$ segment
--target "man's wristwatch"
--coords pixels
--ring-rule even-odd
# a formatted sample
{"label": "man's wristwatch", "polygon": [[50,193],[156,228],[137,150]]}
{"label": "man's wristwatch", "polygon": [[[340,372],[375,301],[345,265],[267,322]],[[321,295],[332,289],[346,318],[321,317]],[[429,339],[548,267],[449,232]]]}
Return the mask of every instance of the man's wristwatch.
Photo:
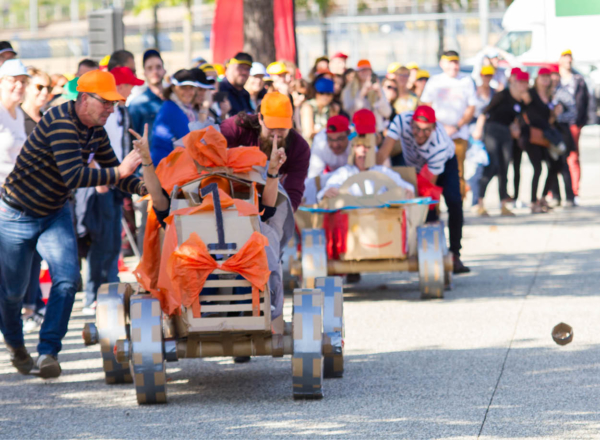
{"label": "man's wristwatch", "polygon": [[267,173],[267,177],[269,178],[276,179],[280,177],[280,174],[279,173],[275,174],[274,175],[269,173],[268,171]]}

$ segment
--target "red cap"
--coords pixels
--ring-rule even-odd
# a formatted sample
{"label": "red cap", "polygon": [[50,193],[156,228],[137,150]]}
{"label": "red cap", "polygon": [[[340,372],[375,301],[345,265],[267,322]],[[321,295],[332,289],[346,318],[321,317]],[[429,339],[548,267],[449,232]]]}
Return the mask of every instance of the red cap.
{"label": "red cap", "polygon": [[347,59],[348,57],[347,55],[341,52],[337,52],[330,58],[340,58]]}
{"label": "red cap", "polygon": [[548,68],[549,69],[551,73],[559,73],[559,68],[558,64],[554,63],[549,65]]}
{"label": "red cap", "polygon": [[337,115],[328,119],[326,133],[337,133],[344,132],[349,130],[349,122],[348,118],[342,115]]}
{"label": "red cap", "polygon": [[523,71],[518,67],[514,67],[516,68],[512,68],[511,72],[511,76],[517,75],[519,73]]}
{"label": "red cap", "polygon": [[127,67],[114,67],[110,72],[114,77],[117,85],[127,84],[136,86],[140,86],[144,84],[144,81],[136,77],[132,70]]}
{"label": "red cap", "polygon": [[550,75],[552,73],[550,69],[545,67],[541,67],[538,72],[538,76],[545,75]]}
{"label": "red cap", "polygon": [[373,112],[367,109],[361,109],[354,113],[352,120],[355,126],[356,133],[359,135],[371,134],[376,133],[376,120],[375,116]]}
{"label": "red cap", "polygon": [[528,72],[525,72],[521,71],[516,74],[516,80],[519,81],[525,81],[529,82],[529,79],[530,77]]}
{"label": "red cap", "polygon": [[431,107],[425,105],[421,105],[416,108],[413,114],[412,119],[417,122],[434,123],[436,122],[435,110]]}

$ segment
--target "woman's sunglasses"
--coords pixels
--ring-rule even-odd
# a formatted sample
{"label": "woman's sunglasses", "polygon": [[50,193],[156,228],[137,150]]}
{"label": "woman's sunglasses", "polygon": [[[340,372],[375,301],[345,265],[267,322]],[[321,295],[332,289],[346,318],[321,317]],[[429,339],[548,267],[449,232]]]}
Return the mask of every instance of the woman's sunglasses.
{"label": "woman's sunglasses", "polygon": [[395,91],[396,93],[398,90],[398,88],[391,86],[386,86],[386,89]]}
{"label": "woman's sunglasses", "polygon": [[47,89],[48,92],[52,91],[51,90],[51,86],[46,86],[39,84],[35,84],[35,86],[37,89],[37,90],[41,92],[43,89]]}

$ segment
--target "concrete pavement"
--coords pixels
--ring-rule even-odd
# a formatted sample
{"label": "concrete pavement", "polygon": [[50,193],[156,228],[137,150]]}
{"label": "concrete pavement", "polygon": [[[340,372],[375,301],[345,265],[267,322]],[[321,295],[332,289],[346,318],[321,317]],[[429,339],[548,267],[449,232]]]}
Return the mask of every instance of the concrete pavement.
{"label": "concrete pavement", "polygon": [[[596,407],[600,396],[600,298],[598,294],[600,250],[600,193],[596,176],[600,176],[599,129],[594,127],[584,130],[582,206],[574,210],[559,209],[550,214],[532,216],[523,208],[516,218],[479,219],[467,214],[462,257],[473,273],[455,278],[454,288],[443,300],[419,301],[417,274],[394,274],[364,277],[360,284],[345,286],[346,361],[344,378],[327,380],[323,401],[296,401],[292,400],[290,359],[256,358],[248,364],[236,365],[228,358],[183,360],[169,365],[168,405],[138,407],[132,385],[105,386],[98,346],[85,348],[81,341],[81,328],[88,318],[81,315],[78,301],[60,357],[63,374],[58,380],[43,380],[19,375],[11,368],[6,351],[0,348],[0,438],[139,438],[308,437],[442,439],[478,438],[561,439],[600,438],[600,414]],[[574,326],[574,342],[561,348],[551,340],[551,327],[562,321]],[[527,200],[531,172],[529,165],[523,165],[522,200]],[[488,207],[497,207],[496,185],[489,186]],[[28,347],[34,350],[37,334],[27,337]],[[499,210],[489,209],[493,217]]]}

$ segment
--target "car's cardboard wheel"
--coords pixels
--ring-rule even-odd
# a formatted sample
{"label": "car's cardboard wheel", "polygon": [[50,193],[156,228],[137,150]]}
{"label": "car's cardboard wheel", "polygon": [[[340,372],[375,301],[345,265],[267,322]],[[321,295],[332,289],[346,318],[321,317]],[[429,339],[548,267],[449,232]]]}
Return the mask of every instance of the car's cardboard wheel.
{"label": "car's cardboard wheel", "polygon": [[343,355],[344,339],[343,300],[343,281],[342,277],[337,276],[335,277],[321,277],[316,279],[315,287],[323,291],[324,298],[323,315],[323,343],[324,365],[324,377],[328,378],[343,377],[344,367],[344,359]]}
{"label": "car's cardboard wheel", "polygon": [[126,317],[127,303],[131,295],[133,290],[130,284],[122,283],[102,284],[98,290],[96,314],[96,327],[101,349],[101,353],[103,361],[103,369],[105,373],[105,380],[107,384],[132,383],[132,378],[128,363],[119,363],[116,358],[113,351],[117,340],[127,338]]}
{"label": "car's cardboard wheel", "polygon": [[325,231],[322,229],[306,229],[302,231],[302,288],[314,288],[315,279],[318,277],[327,277],[327,257]]}
{"label": "car's cardboard wheel", "polygon": [[131,358],[130,363],[134,381],[138,403],[145,404],[166,403],[166,370],[163,349],[162,313],[159,301],[149,295],[133,295],[130,304],[131,334]]}
{"label": "car's cardboard wheel", "polygon": [[445,247],[445,238],[443,232],[439,225],[425,225],[417,228],[418,252],[419,280],[421,299],[443,298],[443,294],[445,286],[443,251]]}
{"label": "car's cardboard wheel", "polygon": [[324,363],[322,346],[323,342],[323,292],[318,289],[295,289],[293,297],[293,315],[292,319],[293,349],[292,361],[293,393],[295,399],[318,399],[323,397],[323,373]]}

